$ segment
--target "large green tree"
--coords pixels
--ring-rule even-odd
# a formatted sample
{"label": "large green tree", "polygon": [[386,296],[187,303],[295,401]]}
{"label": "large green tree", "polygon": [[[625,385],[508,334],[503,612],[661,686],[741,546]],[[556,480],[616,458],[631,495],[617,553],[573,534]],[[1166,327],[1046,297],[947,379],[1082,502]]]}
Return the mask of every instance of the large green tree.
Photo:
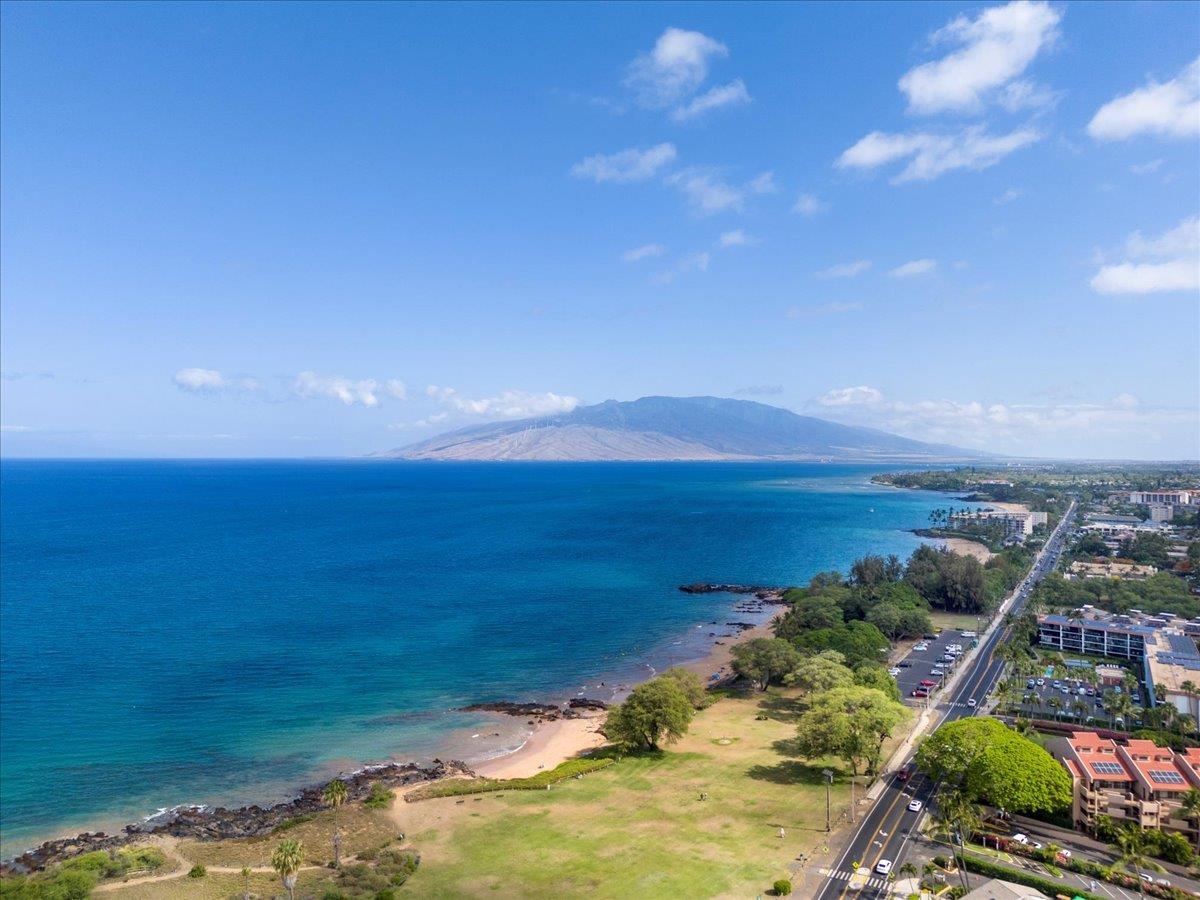
{"label": "large green tree", "polygon": [[853,679],[856,684],[877,689],[894,701],[900,701],[900,691],[897,683],[883,666],[875,663],[862,663],[853,670]]}
{"label": "large green tree", "polygon": [[677,680],[670,677],[660,676],[636,686],[624,702],[610,710],[604,728],[605,735],[613,742],[630,748],[658,750],[661,743],[673,743],[685,734],[694,716],[694,708]]}
{"label": "large green tree", "polygon": [[1012,813],[1053,815],[1068,809],[1071,803],[1071,779],[1061,765],[1039,745],[994,719],[972,717],[945,724],[923,742],[916,755],[919,768],[933,779],[959,784],[961,791],[973,801],[983,801]]}
{"label": "large green tree", "polygon": [[878,769],[883,745],[897,725],[909,716],[905,707],[874,688],[853,685],[833,689],[813,698],[809,708],[798,720],[798,743],[801,755],[808,759],[834,755],[848,764],[856,776],[862,768],[871,773]]}
{"label": "large green tree", "polygon": [[704,684],[696,673],[681,666],[675,666],[663,671],[662,677],[675,680],[689,702],[696,709],[700,709],[707,705],[708,699]]}
{"label": "large green tree", "polygon": [[790,642],[780,638],[757,638],[732,646],[733,668],[737,674],[754,682],[760,690],[765,691],[771,682],[779,682],[786,675],[795,670],[802,660],[802,656]]}
{"label": "large green tree", "polygon": [[297,876],[303,863],[303,857],[304,851],[302,843],[295,839],[284,839],[275,849],[271,858],[271,865],[280,876],[283,884],[289,895],[294,900],[294,894]]}
{"label": "large green tree", "polygon": [[835,650],[827,650],[802,660],[799,664],[785,679],[789,683],[801,689],[805,695],[818,695],[838,687],[848,686],[854,683],[855,677],[854,672],[844,665],[844,656]]}

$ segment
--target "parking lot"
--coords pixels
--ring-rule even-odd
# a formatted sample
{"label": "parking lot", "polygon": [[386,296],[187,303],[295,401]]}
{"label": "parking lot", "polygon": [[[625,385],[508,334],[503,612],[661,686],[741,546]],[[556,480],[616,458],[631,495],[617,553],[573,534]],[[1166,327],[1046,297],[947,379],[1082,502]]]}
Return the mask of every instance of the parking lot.
{"label": "parking lot", "polygon": [[[937,702],[937,691],[959,663],[945,660],[953,645],[960,645],[959,661],[975,640],[970,631],[946,630],[936,635],[931,634],[915,645],[893,671],[903,700],[910,705],[925,705],[926,698],[914,696],[913,692],[931,687],[929,700]],[[931,686],[922,686],[921,681],[935,682]],[[934,675],[934,671],[940,671],[942,675]]]}
{"label": "parking lot", "polygon": [[[1130,694],[1123,685],[1105,686],[1092,679],[1075,675],[1057,676],[1048,671],[1026,679],[1022,686],[1019,708],[1022,715],[1038,718],[1071,721],[1086,725],[1120,728],[1136,725],[1144,708],[1140,691]],[[1125,717],[1117,717],[1113,707],[1119,703],[1118,696],[1127,696],[1132,704],[1132,713]]]}

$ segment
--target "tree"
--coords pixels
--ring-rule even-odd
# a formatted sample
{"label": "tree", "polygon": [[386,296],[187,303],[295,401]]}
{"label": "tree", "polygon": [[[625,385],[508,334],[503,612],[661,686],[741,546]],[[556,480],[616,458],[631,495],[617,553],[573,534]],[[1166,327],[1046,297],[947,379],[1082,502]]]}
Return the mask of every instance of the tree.
{"label": "tree", "polygon": [[[965,855],[965,843],[979,826],[982,818],[980,809],[973,803],[970,797],[959,791],[949,791],[941,794],[937,802],[937,812],[934,819],[936,830],[948,839],[956,859],[959,874],[964,890],[968,889],[964,859]],[[955,847],[955,840],[959,841],[957,851]]]}
{"label": "tree", "polygon": [[878,768],[883,744],[896,726],[908,717],[908,710],[879,691],[872,688],[855,685],[836,688],[814,698],[809,708],[798,720],[798,743],[801,757],[811,759],[827,756],[835,756],[848,763],[854,776],[864,767],[869,774]]}
{"label": "tree", "polygon": [[1136,873],[1139,889],[1139,894],[1144,895],[1144,883],[1141,877],[1142,871],[1147,869],[1160,872],[1165,870],[1148,854],[1146,833],[1139,827],[1131,824],[1121,829],[1112,848],[1117,852],[1116,864],[1127,871],[1132,870]]}
{"label": "tree", "polygon": [[700,709],[707,705],[708,699],[704,684],[696,673],[681,666],[674,666],[664,671],[661,677],[670,678],[676,681],[682,692],[694,709]]}
{"label": "tree", "polygon": [[303,863],[304,846],[297,839],[284,839],[276,848],[271,857],[271,865],[280,876],[283,884],[288,893],[291,900],[295,897],[294,891],[298,873]]}
{"label": "tree", "polygon": [[660,676],[636,686],[625,701],[610,711],[603,730],[606,736],[616,743],[627,747],[658,750],[660,743],[673,743],[685,734],[694,714],[694,709],[676,679]]}
{"label": "tree", "polygon": [[855,677],[853,672],[844,665],[844,656],[835,650],[827,650],[805,659],[786,677],[785,681],[798,687],[807,695],[814,695],[824,693],[837,687],[843,687],[854,683]]}
{"label": "tree", "polygon": [[338,808],[346,801],[348,792],[344,781],[339,778],[333,780],[326,785],[323,796],[324,802],[331,807],[333,811],[334,829],[332,839],[334,855],[334,868],[340,868],[340,855],[342,838],[338,822]]}
{"label": "tree", "polygon": [[970,717],[946,724],[924,741],[917,753],[917,766],[934,780],[958,784],[963,795],[972,801],[982,801],[1010,812],[1051,815],[1065,811],[1071,804],[1071,780],[1060,764],[1039,745],[994,719]]}
{"label": "tree", "polygon": [[757,638],[732,646],[733,668],[738,675],[754,682],[764,692],[772,681],[778,681],[797,667],[803,659],[794,646],[787,641],[779,638]]}
{"label": "tree", "polygon": [[1180,804],[1180,811],[1185,819],[1191,824],[1196,833],[1194,837],[1198,851],[1200,848],[1200,790],[1191,787],[1182,797]]}
{"label": "tree", "polygon": [[853,679],[856,684],[877,689],[894,701],[900,701],[900,691],[897,683],[883,666],[873,663],[862,663],[854,669]]}
{"label": "tree", "polygon": [[251,869],[248,867],[242,867],[240,875],[241,874],[243,881],[243,889],[242,896],[243,900],[250,900],[250,891]]}

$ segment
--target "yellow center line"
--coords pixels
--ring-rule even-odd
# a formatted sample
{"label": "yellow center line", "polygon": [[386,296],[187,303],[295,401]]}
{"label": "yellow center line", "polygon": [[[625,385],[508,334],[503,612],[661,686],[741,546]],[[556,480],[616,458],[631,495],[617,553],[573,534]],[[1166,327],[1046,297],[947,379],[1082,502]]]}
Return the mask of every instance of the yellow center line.
{"label": "yellow center line", "polygon": [[[998,633],[995,642],[985,658],[981,658],[977,663],[979,670],[972,680],[968,680],[971,694],[983,682],[993,661],[994,650],[1007,636],[1011,629],[1007,627]],[[862,863],[873,873],[875,866],[882,857],[896,834],[896,829],[892,828],[890,840],[881,843],[881,848],[870,861]],[[895,798],[889,806],[883,818],[879,824],[883,825],[887,823],[893,812],[897,803],[909,797],[901,789]],[[849,890],[849,881],[838,894],[838,900],[844,897]],[[864,853],[864,858],[869,854]]]}

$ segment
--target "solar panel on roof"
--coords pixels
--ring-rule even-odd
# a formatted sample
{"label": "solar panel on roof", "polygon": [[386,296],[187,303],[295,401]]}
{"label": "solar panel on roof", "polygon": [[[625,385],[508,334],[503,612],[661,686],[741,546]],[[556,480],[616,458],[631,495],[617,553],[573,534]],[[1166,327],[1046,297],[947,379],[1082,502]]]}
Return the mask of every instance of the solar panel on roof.
{"label": "solar panel on roof", "polygon": [[1123,767],[1119,764],[1110,762],[1092,762],[1091,766],[1094,772],[1098,774],[1114,775],[1124,773]]}
{"label": "solar panel on roof", "polygon": [[1151,770],[1149,773],[1151,780],[1157,783],[1172,784],[1183,784],[1184,780],[1182,776],[1175,771],[1167,770]]}

